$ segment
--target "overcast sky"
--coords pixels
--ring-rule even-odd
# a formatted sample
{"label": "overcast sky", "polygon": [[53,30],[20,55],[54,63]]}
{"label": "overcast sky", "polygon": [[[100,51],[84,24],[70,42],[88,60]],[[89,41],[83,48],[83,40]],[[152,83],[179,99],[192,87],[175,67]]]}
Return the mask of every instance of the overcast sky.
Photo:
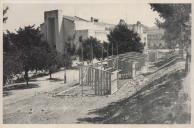
{"label": "overcast sky", "polygon": [[9,29],[7,30],[13,31],[18,28],[26,25],[30,25],[34,24],[37,26],[44,22],[44,11],[59,9],[63,10],[63,14],[66,15],[73,16],[75,15],[89,20],[91,16],[99,19],[99,21],[116,24],[118,23],[120,19],[124,19],[127,23],[132,24],[137,22],[138,21],[150,27],[154,26],[155,20],[155,18],[159,18],[158,13],[152,11],[149,4],[96,4],[63,4],[43,4],[39,3],[35,4],[29,3],[23,4],[19,3],[15,4],[4,4],[3,7],[8,6],[9,6],[9,9],[6,15],[8,16],[8,20],[7,20],[6,24],[3,24],[3,30]]}

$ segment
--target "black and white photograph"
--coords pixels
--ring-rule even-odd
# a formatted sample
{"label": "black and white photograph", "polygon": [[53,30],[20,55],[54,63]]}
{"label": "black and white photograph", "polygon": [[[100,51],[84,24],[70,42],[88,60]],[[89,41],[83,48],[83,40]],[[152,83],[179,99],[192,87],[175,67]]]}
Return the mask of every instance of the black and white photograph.
{"label": "black and white photograph", "polygon": [[192,89],[191,66],[192,49],[191,47],[192,37],[191,33],[192,25],[192,3],[187,2],[183,3],[176,3],[171,0],[167,3],[141,2],[98,2],[80,2],[45,2],[28,2],[5,1],[2,2],[2,68],[2,119],[3,124],[185,124],[189,125],[192,121],[191,102]]}

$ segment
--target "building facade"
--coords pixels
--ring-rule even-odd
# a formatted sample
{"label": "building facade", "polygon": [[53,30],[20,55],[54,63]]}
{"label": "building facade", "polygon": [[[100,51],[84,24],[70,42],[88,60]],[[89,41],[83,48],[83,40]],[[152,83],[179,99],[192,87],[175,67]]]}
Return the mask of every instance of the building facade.
{"label": "building facade", "polygon": [[[63,54],[64,52],[66,42],[67,43],[74,43],[77,49],[80,47],[81,41],[86,39],[90,37],[92,37],[96,38],[102,42],[108,42],[107,34],[109,34],[111,30],[113,30],[115,26],[116,25],[105,23],[99,22],[98,19],[93,18],[92,16],[90,20],[88,20],[75,16],[64,16],[62,11],[60,10],[51,10],[53,11],[48,11],[44,12],[44,22],[40,26],[45,40],[47,40],[49,44],[59,52]],[[139,34],[141,41],[144,45],[144,51],[145,53],[147,49],[153,49],[158,48],[165,47],[165,43],[162,39],[163,33],[164,35],[164,30],[156,28],[157,27],[149,28],[142,24],[138,20],[136,24],[128,24],[128,28]]]}
{"label": "building facade", "polygon": [[148,43],[148,48],[151,49],[162,49],[167,48],[166,45],[166,44],[163,38],[164,34],[164,29],[162,29],[157,27],[153,27],[151,28],[150,28],[146,30]]}
{"label": "building facade", "polygon": [[140,39],[141,43],[145,44],[144,45],[144,51],[146,51],[148,44],[147,39],[147,35],[146,31],[148,28],[148,27],[140,23],[142,22],[138,21],[137,22],[136,24],[128,24],[128,28],[131,30],[132,30],[137,33],[138,33],[139,36],[141,40]]}
{"label": "building facade", "polygon": [[54,10],[50,11],[46,11],[44,14],[44,23],[40,25],[41,29],[42,34],[43,32],[44,38],[44,39],[48,41],[48,42],[52,47],[56,48],[57,51],[63,54],[64,53],[65,43],[71,42],[75,44],[75,45],[77,49],[80,45],[80,39],[82,40],[86,39],[91,36],[96,38],[102,42],[106,41],[107,42],[108,41],[107,36],[109,33],[114,27],[114,25],[100,22],[96,19],[92,17],[91,16],[91,20],[86,20],[76,16],[72,17],[73,16],[65,16],[63,15],[61,10]]}

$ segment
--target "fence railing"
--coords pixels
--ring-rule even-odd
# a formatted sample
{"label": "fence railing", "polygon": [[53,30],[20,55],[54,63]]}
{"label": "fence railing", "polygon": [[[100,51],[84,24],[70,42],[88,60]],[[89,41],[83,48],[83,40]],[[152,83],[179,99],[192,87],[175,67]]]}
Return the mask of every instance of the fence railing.
{"label": "fence railing", "polygon": [[117,91],[119,84],[119,79],[128,79],[132,79],[137,75],[138,71],[140,72],[145,63],[145,59],[143,54],[138,53],[134,53],[130,54],[124,54],[110,58],[107,59],[97,63],[84,66],[85,65],[80,66],[79,72],[80,74],[79,75],[80,85],[84,87],[85,86],[90,87],[94,90],[94,94],[97,95],[102,95],[111,94]]}
{"label": "fence railing", "polygon": [[80,66],[80,85],[83,86],[90,86],[93,90],[94,88],[95,95],[103,95],[110,94],[111,92],[111,75],[112,73],[108,71],[99,69],[93,67],[87,66]]}

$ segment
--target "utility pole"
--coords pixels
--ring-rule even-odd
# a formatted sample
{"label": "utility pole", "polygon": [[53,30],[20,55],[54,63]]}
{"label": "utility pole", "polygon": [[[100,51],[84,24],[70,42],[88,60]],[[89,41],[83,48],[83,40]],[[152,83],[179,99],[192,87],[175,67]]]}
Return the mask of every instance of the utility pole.
{"label": "utility pole", "polygon": [[[83,43],[82,36],[79,37],[79,41],[81,44],[81,57],[82,59],[81,60],[83,65],[84,65],[83,56]],[[80,76],[82,76],[81,79],[82,83],[81,81],[82,93],[82,97],[83,95],[83,75]],[[82,71],[81,73],[83,73]]]}
{"label": "utility pole", "polygon": [[109,53],[108,55],[109,49],[109,45],[107,43],[107,60],[108,58],[108,57]]}
{"label": "utility pole", "polygon": [[65,59],[64,64],[64,83],[68,82],[66,80],[66,69],[67,55],[67,46],[65,41],[64,55],[64,61]]}
{"label": "utility pole", "polygon": [[90,45],[91,49],[91,61],[93,67],[93,46],[92,41]]}
{"label": "utility pole", "polygon": [[113,56],[113,42],[112,44],[112,58]]}
{"label": "utility pole", "polygon": [[118,69],[118,41],[117,43],[117,71]]}
{"label": "utility pole", "polygon": [[105,43],[102,43],[102,51],[101,55],[102,53],[101,57],[102,55],[101,62],[101,70],[103,66],[103,64],[102,66],[103,56],[103,44]]}

